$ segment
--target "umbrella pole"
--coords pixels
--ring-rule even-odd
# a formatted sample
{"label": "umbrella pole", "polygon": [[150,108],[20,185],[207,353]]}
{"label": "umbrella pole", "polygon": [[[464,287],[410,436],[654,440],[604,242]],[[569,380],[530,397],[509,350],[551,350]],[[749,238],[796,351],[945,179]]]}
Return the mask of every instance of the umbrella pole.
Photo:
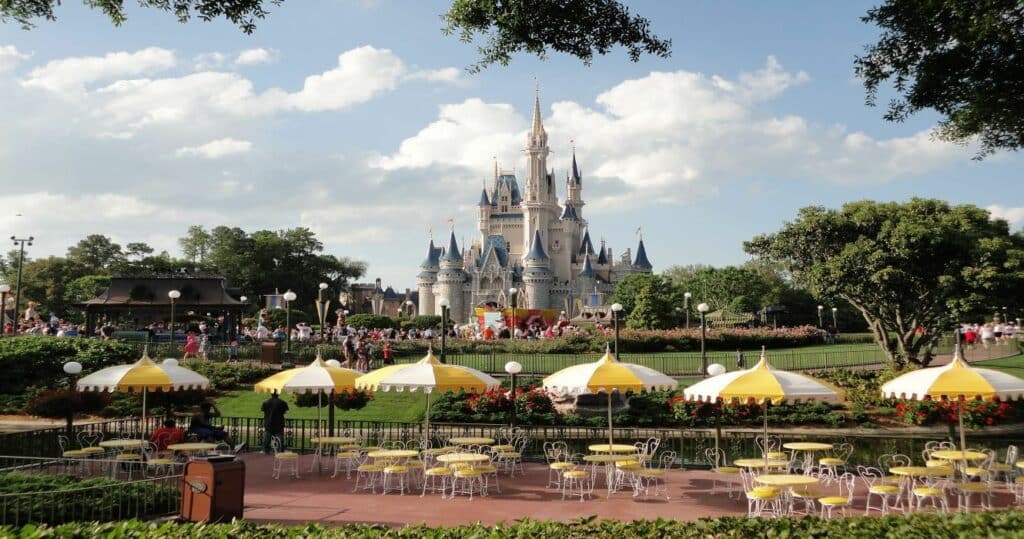
{"label": "umbrella pole", "polygon": [[323,443],[322,414],[321,416],[323,390],[318,388],[317,427],[317,432],[318,448],[316,456],[316,465],[318,474],[322,473],[323,466],[322,465]]}
{"label": "umbrella pole", "polygon": [[424,427],[423,440],[429,443],[430,437],[429,438],[430,419],[430,393],[424,388],[425,400],[425,416]]}
{"label": "umbrella pole", "polygon": [[966,480],[965,474],[967,467],[965,433],[963,421],[963,414],[966,401],[961,401],[958,411],[958,420],[960,435],[960,445],[962,457],[961,468],[962,480]]}
{"label": "umbrella pole", "polygon": [[770,399],[766,399],[763,408],[764,421],[763,426],[764,430],[763,447],[763,453],[765,469],[764,470],[766,474],[768,471],[768,409],[771,403]]}
{"label": "umbrella pole", "polygon": [[611,453],[611,447],[613,444],[612,405],[612,394],[611,390],[607,391],[607,395],[608,433],[609,453]]}
{"label": "umbrella pole", "polygon": [[142,409],[142,423],[140,429],[140,440],[145,444],[146,430],[146,412],[147,390],[148,389],[145,385],[143,388]]}

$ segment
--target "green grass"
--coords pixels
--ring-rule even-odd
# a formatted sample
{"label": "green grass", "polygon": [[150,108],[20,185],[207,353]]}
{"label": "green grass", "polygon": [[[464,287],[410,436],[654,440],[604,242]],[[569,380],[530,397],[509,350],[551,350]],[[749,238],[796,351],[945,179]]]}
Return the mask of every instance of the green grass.
{"label": "green grass", "polygon": [[997,370],[1019,377],[1024,378],[1024,355],[1019,354],[1014,356],[993,360],[979,361],[974,364],[977,366]]}
{"label": "green grass", "polygon": [[[420,422],[423,418],[425,407],[423,392],[389,392],[377,391],[368,405],[360,410],[336,410],[337,420],[368,421]],[[217,405],[223,415],[230,417],[248,417],[261,416],[260,407],[268,395],[247,391],[229,392],[217,400]],[[289,404],[289,410],[286,417],[293,419],[317,419],[317,407],[304,408],[294,405],[294,396],[286,393],[281,397]],[[328,412],[325,406],[322,413],[325,419]]]}

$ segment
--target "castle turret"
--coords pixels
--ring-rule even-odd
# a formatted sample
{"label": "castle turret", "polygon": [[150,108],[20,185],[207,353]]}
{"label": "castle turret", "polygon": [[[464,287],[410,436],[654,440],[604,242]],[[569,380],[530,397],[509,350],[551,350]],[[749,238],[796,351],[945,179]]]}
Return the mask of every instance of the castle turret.
{"label": "castle turret", "polygon": [[644,243],[642,238],[640,238],[635,259],[633,265],[636,270],[643,273],[651,273],[654,268],[648,259],[645,248]]}
{"label": "castle turret", "polygon": [[417,282],[419,293],[419,299],[418,312],[422,314],[434,313],[434,296],[433,287],[436,282],[439,269],[439,265],[440,249],[435,247],[431,238],[428,248],[427,256],[420,266],[421,271],[417,276]]}
{"label": "castle turret", "polygon": [[566,206],[571,207],[577,219],[583,220],[583,213],[582,209],[585,204],[582,198],[582,179],[577,162],[575,152],[575,148],[573,148],[571,171],[567,176],[566,181]]}
{"label": "castle turret", "polygon": [[543,247],[543,241],[539,230],[535,230],[530,252],[524,257],[525,267],[523,274],[523,280],[527,293],[527,309],[548,309],[550,289],[553,279],[553,274],[550,269],[550,260]]}
{"label": "castle turret", "polygon": [[435,305],[434,314],[441,315],[440,303],[441,299],[447,299],[450,309],[450,320],[462,321],[466,318],[463,302],[463,291],[467,275],[463,269],[464,261],[453,231],[452,231],[448,248],[440,258],[440,269],[437,274],[437,281],[433,288],[435,296]]}

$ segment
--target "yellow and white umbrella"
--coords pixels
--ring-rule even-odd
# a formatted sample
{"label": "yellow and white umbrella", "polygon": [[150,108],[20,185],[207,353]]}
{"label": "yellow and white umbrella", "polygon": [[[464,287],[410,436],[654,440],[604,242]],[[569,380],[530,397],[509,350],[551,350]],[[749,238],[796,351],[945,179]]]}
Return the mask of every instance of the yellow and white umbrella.
{"label": "yellow and white umbrella", "polygon": [[607,394],[608,412],[608,427],[609,447],[613,444],[612,408],[611,403],[612,392],[668,390],[674,390],[679,383],[673,378],[647,367],[618,361],[606,347],[606,354],[596,362],[571,366],[550,375],[543,380],[544,389],[555,394],[596,394],[603,391]]}
{"label": "yellow and white umbrella", "polygon": [[425,396],[426,406],[424,435],[429,437],[430,400],[429,395],[435,390],[442,392],[463,390],[477,393],[499,387],[500,382],[487,374],[472,368],[441,363],[434,355],[431,348],[426,356],[416,363],[392,365],[386,366],[359,377],[356,381],[356,387],[360,389],[389,391],[393,389],[398,392],[423,390]]}
{"label": "yellow and white umbrella", "polygon": [[209,387],[209,379],[189,369],[179,366],[176,359],[167,359],[161,364],[154,363],[145,352],[143,356],[137,363],[108,367],[79,379],[76,386],[79,391],[117,391],[126,392],[141,391],[143,396],[142,403],[142,438],[145,439],[146,411],[147,395],[149,391],[171,391],[195,389],[205,389]]}
{"label": "yellow and white umbrella", "polygon": [[[695,401],[714,402],[720,399],[725,402],[737,401],[746,402],[753,400],[764,405],[764,435],[766,441],[768,434],[768,408],[770,404],[788,400],[793,401],[817,400],[834,403],[838,398],[838,393],[821,382],[807,376],[792,372],[777,370],[768,363],[763,346],[760,360],[755,366],[749,369],[730,372],[709,378],[684,389],[683,394],[686,399]],[[767,465],[767,444],[765,444],[764,456]]]}
{"label": "yellow and white umbrella", "polygon": [[[979,398],[1004,400],[1024,398],[1024,380],[1006,373],[990,369],[972,367],[961,358],[958,343],[952,361],[945,366],[921,369],[904,374],[884,384],[881,389],[884,398],[897,398],[907,400],[924,400],[928,398],[936,400],[944,398],[957,401]],[[958,417],[961,451],[966,451],[965,434],[963,423],[963,404],[958,407]]]}
{"label": "yellow and white umbrella", "polygon": [[303,393],[318,392],[318,430],[321,430],[321,399],[324,391],[347,391],[355,388],[355,381],[363,374],[356,370],[332,366],[323,360],[318,351],[317,358],[307,366],[290,369],[279,372],[255,384],[254,389],[257,393]]}

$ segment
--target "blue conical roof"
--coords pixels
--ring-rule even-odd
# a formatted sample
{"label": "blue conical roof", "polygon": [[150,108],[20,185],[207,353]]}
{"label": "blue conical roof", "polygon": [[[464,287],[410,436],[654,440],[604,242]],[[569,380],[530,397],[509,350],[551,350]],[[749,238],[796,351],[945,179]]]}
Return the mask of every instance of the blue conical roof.
{"label": "blue conical roof", "polygon": [[450,261],[461,262],[463,259],[461,252],[458,247],[454,232],[453,230],[450,237],[449,247],[440,260],[443,261]]}
{"label": "blue conical roof", "polygon": [[435,247],[435,246],[431,238],[428,248],[428,252],[427,256],[421,264],[420,268],[432,268],[438,266],[439,262],[440,253],[440,249]]}
{"label": "blue conical roof", "polygon": [[488,197],[487,191],[485,187],[482,191],[479,203],[478,205],[481,206],[487,206],[491,205],[491,203]]}
{"label": "blue conical roof", "polygon": [[581,256],[591,255],[595,253],[589,234],[589,228],[585,233],[581,243],[578,255]]}
{"label": "blue conical roof", "polygon": [[572,165],[572,179],[575,184],[580,185],[581,183],[581,176],[578,168],[575,154],[575,150],[573,150]]}
{"label": "blue conical roof", "polygon": [[636,267],[648,270],[651,270],[653,267],[648,259],[643,241],[644,240],[640,239],[635,260],[633,264]]}
{"label": "blue conical roof", "polygon": [[582,269],[578,277],[585,278],[595,278],[595,273],[592,267],[589,255],[584,258],[584,264]]}
{"label": "blue conical roof", "polygon": [[607,249],[606,248],[602,239],[602,244],[598,256],[596,263],[600,265],[604,265],[608,264],[608,261],[606,253]]}
{"label": "blue conical roof", "polygon": [[540,261],[547,261],[548,257],[544,250],[539,230],[540,229],[536,229],[530,251],[523,260],[529,261],[533,260]]}
{"label": "blue conical roof", "polygon": [[573,206],[567,204],[564,208],[562,213],[559,220],[578,220],[578,216]]}

